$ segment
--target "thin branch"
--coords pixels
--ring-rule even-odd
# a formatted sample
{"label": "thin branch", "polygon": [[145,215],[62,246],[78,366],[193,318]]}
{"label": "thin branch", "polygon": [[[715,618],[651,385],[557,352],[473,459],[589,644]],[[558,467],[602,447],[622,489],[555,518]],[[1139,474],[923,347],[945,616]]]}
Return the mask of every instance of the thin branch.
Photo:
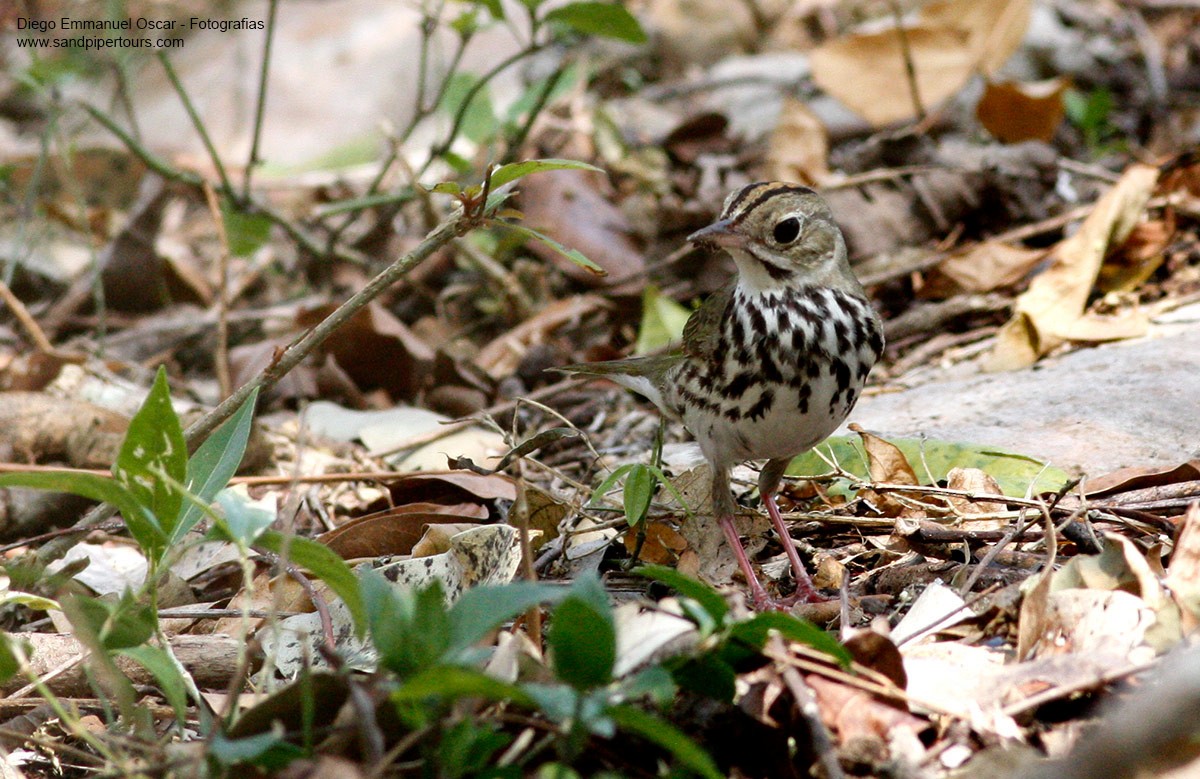
{"label": "thin branch", "polygon": [[917,79],[914,60],[909,40],[903,22],[902,13],[897,0],[889,0],[888,4],[892,10],[896,25],[896,30],[903,57],[907,79],[917,121],[924,121],[926,117],[926,112],[920,96]]}
{"label": "thin branch", "polygon": [[165,53],[161,49],[156,54],[166,73],[168,78],[180,99],[193,125],[200,137],[220,178],[223,192],[229,197],[233,198],[235,192],[223,163],[211,139],[203,122],[178,76]]}
{"label": "thin branch", "polygon": [[252,144],[245,170],[243,185],[243,199],[249,202],[251,195],[251,186],[253,171],[260,162],[259,153],[262,129],[264,122],[268,78],[272,47],[276,26],[278,0],[270,0],[266,24],[265,40],[256,99],[256,109]]}
{"label": "thin branch", "polygon": [[214,359],[220,394],[223,399],[232,392],[232,382],[230,369],[228,344],[229,338],[228,309],[228,268],[230,251],[225,221],[221,212],[215,191],[206,180],[203,187],[205,198],[216,227],[220,246],[220,253],[218,259],[218,281],[216,293],[217,319],[217,341]]}

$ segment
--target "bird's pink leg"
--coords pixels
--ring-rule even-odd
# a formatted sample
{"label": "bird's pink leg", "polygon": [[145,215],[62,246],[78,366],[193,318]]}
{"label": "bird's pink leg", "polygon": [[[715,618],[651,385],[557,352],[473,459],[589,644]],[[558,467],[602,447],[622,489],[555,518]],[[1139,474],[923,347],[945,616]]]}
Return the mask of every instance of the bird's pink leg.
{"label": "bird's pink leg", "polygon": [[757,609],[779,609],[780,605],[770,598],[756,575],[735,527],[731,515],[723,514],[719,519],[719,523],[746,579],[750,586],[753,602]]}
{"label": "bird's pink leg", "polygon": [[828,600],[817,591],[800,558],[797,550],[775,502],[773,493],[762,493],[762,499],[775,529],[779,536],[792,568],[796,586],[796,591],[789,601],[797,603],[806,603],[821,602]]}
{"label": "bird's pink leg", "polygon": [[792,603],[805,603],[822,602],[828,599],[818,593],[804,566],[775,501],[775,493],[790,459],[777,459],[768,461],[760,475],[759,485],[761,498],[791,565],[796,585],[796,591],[788,601]]}

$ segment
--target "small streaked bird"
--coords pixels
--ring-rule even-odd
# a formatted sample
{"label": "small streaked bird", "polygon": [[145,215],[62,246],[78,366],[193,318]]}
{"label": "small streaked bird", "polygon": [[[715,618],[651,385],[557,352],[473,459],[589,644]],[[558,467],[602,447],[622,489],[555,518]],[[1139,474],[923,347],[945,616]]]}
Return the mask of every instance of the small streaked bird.
{"label": "small streaked bird", "polygon": [[668,417],[682,422],[697,441],[712,470],[712,500],[715,514],[749,585],[756,608],[780,608],[784,603],[771,598],[759,581],[733,524],[735,505],[730,486],[730,467],[747,460],[767,460],[758,480],[761,498],[790,562],[796,582],[795,602],[820,601],[776,505],[775,494],[790,460],[821,442],[847,418],[884,346],[881,323],[849,265],[844,238],[823,198],[807,187],[779,182],[762,182],[746,186],[727,197],[719,220],[687,237],[694,244],[725,248],[735,261],[739,273],[695,311],[685,326],[681,351],[673,354],[573,365],[563,371],[602,376],[647,397]]}

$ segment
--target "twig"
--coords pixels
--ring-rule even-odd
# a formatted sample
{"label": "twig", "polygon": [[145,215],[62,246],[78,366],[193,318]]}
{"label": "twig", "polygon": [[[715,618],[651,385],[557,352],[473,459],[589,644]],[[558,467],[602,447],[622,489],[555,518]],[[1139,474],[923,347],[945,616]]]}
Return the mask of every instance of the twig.
{"label": "twig", "polygon": [[[781,664],[780,674],[784,682],[794,697],[797,709],[808,727],[811,742],[823,771],[825,779],[842,779],[844,775],[838,760],[832,737],[822,718],[814,693],[791,664]],[[786,656],[786,650],[781,639],[777,634],[769,639],[774,652],[781,656]]]}
{"label": "twig", "polygon": [[230,368],[228,346],[229,333],[227,288],[228,284],[228,267],[230,251],[225,222],[218,203],[216,193],[206,180],[203,187],[205,198],[216,227],[220,249],[218,260],[218,281],[216,295],[217,317],[217,325],[216,329],[217,341],[214,359],[215,367],[221,399],[227,397],[232,393],[232,382]]}
{"label": "twig", "polygon": [[250,202],[253,171],[260,162],[259,153],[262,129],[264,122],[269,68],[272,48],[276,27],[278,0],[270,0],[266,23],[265,38],[256,99],[256,108],[254,125],[252,135],[252,143],[243,177],[243,201]]}
{"label": "twig", "polygon": [[24,305],[3,280],[0,280],[0,297],[12,311],[14,316],[22,326],[37,349],[44,352],[53,353],[55,349],[41,328]]}
{"label": "twig", "polygon": [[917,78],[914,59],[903,21],[903,15],[897,0],[887,0],[895,19],[896,31],[902,54],[908,83],[916,119],[920,122],[925,120],[926,114],[920,95]]}
{"label": "twig", "polygon": [[163,50],[158,50],[156,54],[166,74],[207,151],[211,161],[221,181],[222,191],[230,198],[234,198],[234,190],[228,174],[203,121],[196,110],[187,92],[174,69],[169,59]]}

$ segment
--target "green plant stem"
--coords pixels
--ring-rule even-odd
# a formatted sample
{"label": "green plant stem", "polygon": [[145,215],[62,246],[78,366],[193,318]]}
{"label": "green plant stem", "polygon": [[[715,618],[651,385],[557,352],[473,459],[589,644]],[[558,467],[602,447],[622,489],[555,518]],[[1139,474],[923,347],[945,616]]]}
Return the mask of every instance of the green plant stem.
{"label": "green plant stem", "polygon": [[235,198],[235,192],[224,165],[211,139],[203,122],[166,54],[160,50],[156,54],[168,78],[180,99],[194,127],[198,133],[208,153],[221,182],[221,189],[224,194],[231,199]]}
{"label": "green plant stem", "polygon": [[272,47],[276,26],[278,0],[270,0],[266,24],[266,32],[256,100],[255,120],[253,129],[251,150],[247,161],[243,184],[243,200],[250,202],[253,171],[260,162],[259,153],[262,128],[264,123],[268,78]]}
{"label": "green plant stem", "polygon": [[105,113],[84,101],[80,104],[84,111],[110,132],[136,157],[152,171],[168,180],[199,187],[203,185],[203,180],[199,175],[178,169],[149,150]]}
{"label": "green plant stem", "polygon": [[531,130],[534,123],[548,100],[550,95],[557,86],[568,68],[565,64],[560,64],[552,75],[545,82],[521,127],[508,142],[508,147],[500,162],[504,164],[514,162]]}
{"label": "green plant stem", "polygon": [[422,167],[420,173],[424,173],[434,161],[446,153],[453,145],[460,131],[469,107],[480,90],[501,72],[517,62],[540,51],[546,47],[545,43],[533,43],[523,49],[514,53],[495,65],[478,79],[467,92],[454,117],[451,128],[445,139],[432,149],[428,158]]}

